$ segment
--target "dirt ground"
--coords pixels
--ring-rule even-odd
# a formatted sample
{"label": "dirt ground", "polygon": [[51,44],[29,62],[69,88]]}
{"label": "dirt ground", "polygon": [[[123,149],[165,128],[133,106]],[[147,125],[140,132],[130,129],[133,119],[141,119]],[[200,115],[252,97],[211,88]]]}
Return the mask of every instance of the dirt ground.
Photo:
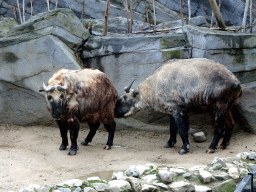
{"label": "dirt ground", "polygon": [[18,191],[21,187],[25,187],[31,184],[37,184],[41,186],[45,184],[56,184],[73,178],[84,179],[90,176],[99,176],[103,179],[109,179],[113,171],[124,170],[128,169],[130,165],[143,165],[149,163],[153,163],[159,166],[165,165],[178,166],[189,168],[198,165],[206,165],[211,162],[214,157],[233,157],[241,152],[251,152],[256,150],[256,136],[242,131],[236,131],[233,135],[230,146],[225,150],[218,150],[213,154],[206,154],[205,151],[211,142],[213,131],[211,126],[205,126],[200,128],[206,133],[207,141],[202,143],[195,143],[190,135],[191,148],[189,153],[185,155],[178,155],[179,148],[182,144],[178,135],[178,142],[174,148],[162,148],[169,138],[168,127],[160,126],[152,126],[147,129],[146,125],[138,126],[142,129],[133,128],[117,123],[117,128],[114,141],[114,145],[110,151],[102,150],[107,140],[107,132],[102,128],[99,129],[92,142],[89,146],[81,146],[80,142],[85,138],[88,133],[88,128],[85,126],[81,127],[78,140],[79,144],[79,150],[76,156],[68,156],[67,151],[58,151],[61,140],[58,128],[53,126],[34,126],[30,127],[12,126],[4,125],[0,126],[0,185],[0,191]]}

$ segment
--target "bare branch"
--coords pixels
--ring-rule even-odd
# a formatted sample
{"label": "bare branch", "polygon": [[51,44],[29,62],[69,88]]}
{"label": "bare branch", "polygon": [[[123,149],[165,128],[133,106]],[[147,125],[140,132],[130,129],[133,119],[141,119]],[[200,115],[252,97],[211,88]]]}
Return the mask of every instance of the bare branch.
{"label": "bare branch", "polygon": [[154,29],[156,29],[156,19],[155,6],[155,0],[153,0],[153,5],[154,19]]}
{"label": "bare branch", "polygon": [[104,27],[103,31],[103,35],[106,36],[107,34],[108,21],[108,17],[110,8],[110,0],[107,0],[107,6],[105,14]]}
{"label": "bare branch", "polygon": [[183,15],[183,0],[180,0],[180,13],[182,24],[182,26],[184,26]]}
{"label": "bare branch", "polygon": [[148,8],[146,8],[145,12],[146,10],[146,16],[147,22],[149,26],[149,29],[151,29],[151,25],[149,19]]}
{"label": "bare branch", "polygon": [[20,19],[20,22],[23,23],[22,16],[21,17],[21,12],[19,4],[19,0],[17,0],[17,5]]}
{"label": "bare branch", "polygon": [[[246,0],[246,2],[245,6],[243,19],[242,24],[242,28],[243,28],[245,28],[246,24],[247,17],[249,5],[249,1],[251,0]],[[245,30],[243,29],[242,32],[245,32]]]}
{"label": "bare branch", "polygon": [[223,29],[227,28],[226,27],[225,23],[223,19],[218,6],[217,5],[216,0],[208,0],[212,9],[213,12],[215,16],[219,27]]}
{"label": "bare branch", "polygon": [[188,22],[190,25],[191,15],[191,9],[190,0],[188,0]]}
{"label": "bare branch", "polygon": [[47,0],[47,2],[48,12],[50,9],[50,0]]}
{"label": "bare branch", "polygon": [[33,15],[33,7],[32,0],[30,0],[31,8],[31,18]]}
{"label": "bare branch", "polygon": [[55,9],[59,8],[58,7],[58,0],[56,0],[56,4]]}
{"label": "bare branch", "polygon": [[250,33],[252,33],[252,0],[250,0]]}
{"label": "bare branch", "polygon": [[16,8],[17,7],[15,7],[12,5],[11,5],[14,16],[15,20],[17,21]]}
{"label": "bare branch", "polygon": [[25,22],[25,0],[23,0],[23,22]]}

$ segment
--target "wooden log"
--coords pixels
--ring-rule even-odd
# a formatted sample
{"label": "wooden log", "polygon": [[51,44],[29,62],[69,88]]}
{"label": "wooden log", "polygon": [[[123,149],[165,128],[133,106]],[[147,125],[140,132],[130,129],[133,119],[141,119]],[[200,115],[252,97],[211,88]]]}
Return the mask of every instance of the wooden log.
{"label": "wooden log", "polygon": [[216,0],[208,0],[212,9],[213,12],[217,21],[219,27],[223,29],[227,28],[226,27],[225,23],[223,19],[218,6],[217,5]]}

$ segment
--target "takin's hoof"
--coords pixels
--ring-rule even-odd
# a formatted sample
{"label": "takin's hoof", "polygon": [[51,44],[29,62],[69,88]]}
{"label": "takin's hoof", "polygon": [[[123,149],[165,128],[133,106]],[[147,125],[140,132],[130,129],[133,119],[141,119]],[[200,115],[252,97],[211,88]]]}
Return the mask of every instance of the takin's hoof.
{"label": "takin's hoof", "polygon": [[190,150],[186,149],[182,149],[184,148],[180,149],[178,153],[181,155],[185,154]]}
{"label": "takin's hoof", "polygon": [[88,142],[84,141],[82,142],[81,143],[82,146],[87,146],[88,144]]}
{"label": "takin's hoof", "polygon": [[77,154],[77,150],[70,150],[68,153],[68,155],[73,156]]}
{"label": "takin's hoof", "polygon": [[61,144],[59,148],[60,151],[68,149],[67,148],[67,146],[66,146],[62,144]]}
{"label": "takin's hoof", "polygon": [[107,145],[105,145],[103,149],[106,150],[110,150],[111,148],[111,146]]}
{"label": "takin's hoof", "polygon": [[208,148],[206,151],[207,154],[210,154],[215,152],[215,150],[214,149]]}
{"label": "takin's hoof", "polygon": [[222,143],[219,147],[219,149],[223,149],[222,150],[226,149],[227,145],[228,147],[230,143],[228,142],[225,144]]}
{"label": "takin's hoof", "polygon": [[172,141],[174,142],[169,143],[168,141],[163,147],[165,148],[169,148],[174,147],[174,146],[176,142]]}

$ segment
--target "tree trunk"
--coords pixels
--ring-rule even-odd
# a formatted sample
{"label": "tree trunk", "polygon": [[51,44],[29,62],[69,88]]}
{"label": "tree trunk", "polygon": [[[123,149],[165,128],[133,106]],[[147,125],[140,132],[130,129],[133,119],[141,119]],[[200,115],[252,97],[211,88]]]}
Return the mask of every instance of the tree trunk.
{"label": "tree trunk", "polygon": [[248,10],[249,6],[249,1],[251,0],[246,0],[246,2],[245,6],[243,19],[242,24],[242,29],[243,27],[242,31],[245,32],[245,28],[247,19]]}
{"label": "tree trunk", "polygon": [[250,33],[252,33],[252,0],[250,0]]}
{"label": "tree trunk", "polygon": [[156,29],[156,19],[155,6],[155,0],[153,0],[153,6],[154,20],[154,29]]}
{"label": "tree trunk", "polygon": [[130,0],[130,33],[132,33],[133,17],[133,13],[132,6],[132,0]]}
{"label": "tree trunk", "polygon": [[32,0],[30,0],[31,8],[31,18],[33,15],[33,5]]}
{"label": "tree trunk", "polygon": [[190,0],[188,0],[188,22],[190,25],[191,15],[191,11]]}
{"label": "tree trunk", "polygon": [[51,0],[47,0],[47,2],[48,12],[50,9],[50,2],[49,1]]}
{"label": "tree trunk", "polygon": [[225,23],[223,19],[218,6],[217,5],[216,0],[208,0],[212,9],[213,12],[216,18],[218,24],[220,28],[225,29],[226,27]]}
{"label": "tree trunk", "polygon": [[104,27],[103,31],[103,35],[106,36],[107,34],[108,22],[108,18],[110,7],[110,0],[107,0],[107,6],[105,14]]}
{"label": "tree trunk", "polygon": [[25,0],[23,0],[23,22],[25,22]]}
{"label": "tree trunk", "polygon": [[184,26],[183,17],[183,0],[180,0],[180,12],[182,24],[182,26]]}
{"label": "tree trunk", "polygon": [[17,0],[17,5],[20,19],[20,22],[23,23],[22,16],[21,17],[21,12],[19,4],[19,0]]}

